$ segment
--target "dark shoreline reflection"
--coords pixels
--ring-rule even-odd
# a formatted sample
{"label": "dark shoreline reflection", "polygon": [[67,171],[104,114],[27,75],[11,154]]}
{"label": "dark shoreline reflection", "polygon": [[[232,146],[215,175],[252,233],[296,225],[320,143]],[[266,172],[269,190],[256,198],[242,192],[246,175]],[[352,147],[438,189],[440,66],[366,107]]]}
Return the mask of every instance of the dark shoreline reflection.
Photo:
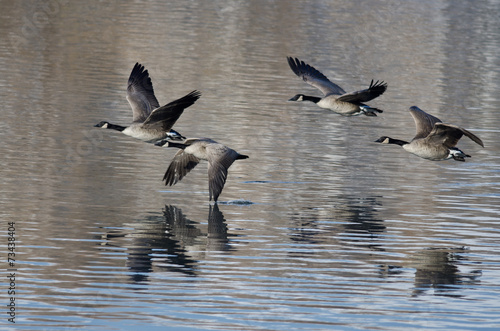
{"label": "dark shoreline reflection", "polygon": [[342,196],[336,201],[334,206],[321,215],[325,209],[309,209],[305,212],[295,213],[291,216],[291,224],[294,225],[290,228],[289,237],[294,242],[313,244],[324,243],[328,241],[337,240],[345,242],[351,245],[360,245],[372,249],[380,250],[380,244],[375,244],[372,240],[377,238],[379,234],[384,232],[386,228],[382,220],[376,217],[377,212],[376,207],[381,205],[375,197],[363,198],[346,196]]}
{"label": "dark shoreline reflection", "polygon": [[362,198],[345,196],[346,202],[335,209],[339,211],[335,215],[335,219],[346,221],[342,224],[343,230],[341,237],[342,241],[347,243],[352,246],[361,246],[371,250],[384,251],[381,244],[376,241],[379,235],[386,231],[386,227],[383,220],[376,217],[378,212],[376,208],[383,205],[377,201],[377,197],[372,197]]}
{"label": "dark shoreline reflection", "polygon": [[106,241],[100,244],[105,247],[113,247],[126,248],[127,259],[125,263],[131,274],[130,278],[133,283],[143,283],[148,281],[148,274],[153,272],[155,268],[162,271],[176,272],[188,276],[196,276],[196,269],[198,261],[190,251],[190,247],[198,247],[206,239],[206,251],[225,251],[230,250],[228,238],[226,221],[217,204],[209,206],[208,223],[208,230],[205,234],[199,227],[200,223],[192,221],[186,217],[180,208],[167,204],[163,210],[163,216],[147,216],[132,223],[124,224],[124,229],[113,229],[106,232],[102,237]]}

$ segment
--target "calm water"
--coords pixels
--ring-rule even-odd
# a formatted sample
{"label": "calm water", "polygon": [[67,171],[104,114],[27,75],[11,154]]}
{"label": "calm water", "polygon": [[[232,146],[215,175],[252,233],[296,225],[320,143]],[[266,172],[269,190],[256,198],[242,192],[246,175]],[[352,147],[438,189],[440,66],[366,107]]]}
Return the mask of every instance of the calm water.
{"label": "calm water", "polygon": [[[500,102],[500,2],[492,1],[200,1],[75,3],[57,1],[1,1],[0,26],[0,94],[3,118],[0,122],[2,253],[7,258],[9,222],[15,222],[16,262],[6,267],[0,289],[2,304],[0,329],[36,329],[135,330],[146,325],[151,329],[200,330],[374,330],[492,330],[500,327]],[[161,105],[199,88],[204,96],[183,114],[175,127],[186,136],[209,136],[251,157],[233,164],[218,206],[208,203],[207,164],[201,164],[175,187],[167,187],[160,181],[175,151],[165,150],[92,125],[102,120],[126,125],[132,118],[125,96],[128,74],[137,60],[148,68]],[[369,104],[386,110],[381,116],[345,118],[308,104],[285,102],[296,93],[320,94],[290,72],[285,56],[296,56],[313,65],[348,91],[367,87],[371,79],[385,80],[390,85],[386,93]],[[414,104],[448,122],[468,128],[484,140],[485,149],[464,138],[458,146],[473,156],[464,163],[450,161],[430,162],[408,154],[400,148],[373,143],[381,134],[408,140],[414,135],[414,123],[407,109]],[[9,295],[8,269],[15,269],[16,295]],[[9,298],[16,298],[15,325],[8,321]]]}

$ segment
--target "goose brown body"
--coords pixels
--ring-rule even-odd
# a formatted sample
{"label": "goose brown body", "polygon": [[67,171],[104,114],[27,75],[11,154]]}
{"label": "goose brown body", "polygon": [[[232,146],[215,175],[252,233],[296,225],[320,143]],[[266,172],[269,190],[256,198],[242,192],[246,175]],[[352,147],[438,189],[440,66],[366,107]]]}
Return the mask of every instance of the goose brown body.
{"label": "goose brown body", "polygon": [[323,98],[298,94],[288,100],[291,101],[310,101],[316,103],[319,107],[327,109],[344,116],[355,116],[363,114],[367,116],[377,116],[376,113],[382,113],[382,110],[363,104],[381,95],[387,90],[387,83],[372,80],[369,87],[366,89],[348,93],[338,85],[332,82],[323,74],[315,68],[296,58],[288,57],[287,59],[290,67],[296,75],[312,86],[318,89],[324,94]]}
{"label": "goose brown body", "polygon": [[208,161],[209,200],[217,201],[227,179],[228,169],[235,160],[248,158],[248,156],[240,154],[234,150],[209,138],[189,138],[182,142],[174,142],[167,140],[160,141],[155,145],[170,147],[176,147],[181,149],[175,155],[168,168],[163,178],[166,185],[174,185],[190,172],[202,159]]}
{"label": "goose brown body", "polygon": [[181,98],[160,107],[159,103],[155,96],[153,86],[147,70],[141,64],[136,63],[128,79],[127,94],[127,99],[132,109],[133,121],[130,126],[122,126],[103,121],[94,126],[98,127],[117,130],[129,136],[151,143],[167,138],[181,140],[185,138],[172,128],[185,109],[194,104],[201,95],[200,91],[193,91]]}
{"label": "goose brown body", "polygon": [[481,139],[469,131],[456,125],[443,123],[440,119],[427,113],[415,106],[411,106],[409,110],[414,120],[416,127],[416,134],[413,139],[409,142],[384,136],[375,141],[387,144],[396,144],[401,146],[407,151],[422,158],[434,161],[446,160],[452,158],[458,161],[465,161],[465,157],[471,157],[456,147],[456,146],[461,137],[465,135],[473,141],[483,147],[485,147]]}

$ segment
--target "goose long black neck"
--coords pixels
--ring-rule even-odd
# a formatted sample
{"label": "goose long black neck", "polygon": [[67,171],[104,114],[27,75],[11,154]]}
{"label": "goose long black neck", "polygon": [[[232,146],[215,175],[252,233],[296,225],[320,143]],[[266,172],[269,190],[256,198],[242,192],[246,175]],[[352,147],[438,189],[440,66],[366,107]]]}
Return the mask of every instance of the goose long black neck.
{"label": "goose long black neck", "polygon": [[308,101],[312,102],[317,103],[321,100],[321,98],[313,96],[303,95],[302,98],[303,101]]}
{"label": "goose long black neck", "polygon": [[118,125],[113,124],[106,121],[101,121],[101,122],[95,125],[94,126],[94,127],[98,127],[103,128],[116,130],[121,132],[126,129],[126,127]]}
{"label": "goose long black neck", "polygon": [[177,143],[170,140],[168,140],[167,145],[168,143],[167,147],[174,147],[182,149],[184,149],[188,146],[186,144],[182,143]]}
{"label": "goose long black neck", "polygon": [[111,129],[116,130],[121,132],[127,128],[124,126],[117,125],[109,123],[107,127],[109,129]]}
{"label": "goose long black neck", "polygon": [[396,139],[388,137],[387,136],[388,142],[386,143],[391,144],[393,144],[401,146],[408,144],[408,142],[403,140]]}
{"label": "goose long black neck", "polygon": [[374,142],[385,144],[393,144],[401,146],[408,144],[408,142],[401,140],[392,138],[385,136],[383,136],[381,137]]}

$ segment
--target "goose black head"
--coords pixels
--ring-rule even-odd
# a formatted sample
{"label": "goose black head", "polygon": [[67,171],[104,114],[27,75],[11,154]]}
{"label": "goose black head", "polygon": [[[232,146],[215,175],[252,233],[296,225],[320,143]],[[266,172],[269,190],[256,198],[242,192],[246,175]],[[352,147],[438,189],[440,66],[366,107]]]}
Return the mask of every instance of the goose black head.
{"label": "goose black head", "polygon": [[298,101],[296,102],[304,101],[304,95],[302,94],[298,94],[288,100],[289,101]]}
{"label": "goose black head", "polygon": [[94,127],[106,128],[108,127],[110,123],[106,121],[102,121],[94,125]]}

